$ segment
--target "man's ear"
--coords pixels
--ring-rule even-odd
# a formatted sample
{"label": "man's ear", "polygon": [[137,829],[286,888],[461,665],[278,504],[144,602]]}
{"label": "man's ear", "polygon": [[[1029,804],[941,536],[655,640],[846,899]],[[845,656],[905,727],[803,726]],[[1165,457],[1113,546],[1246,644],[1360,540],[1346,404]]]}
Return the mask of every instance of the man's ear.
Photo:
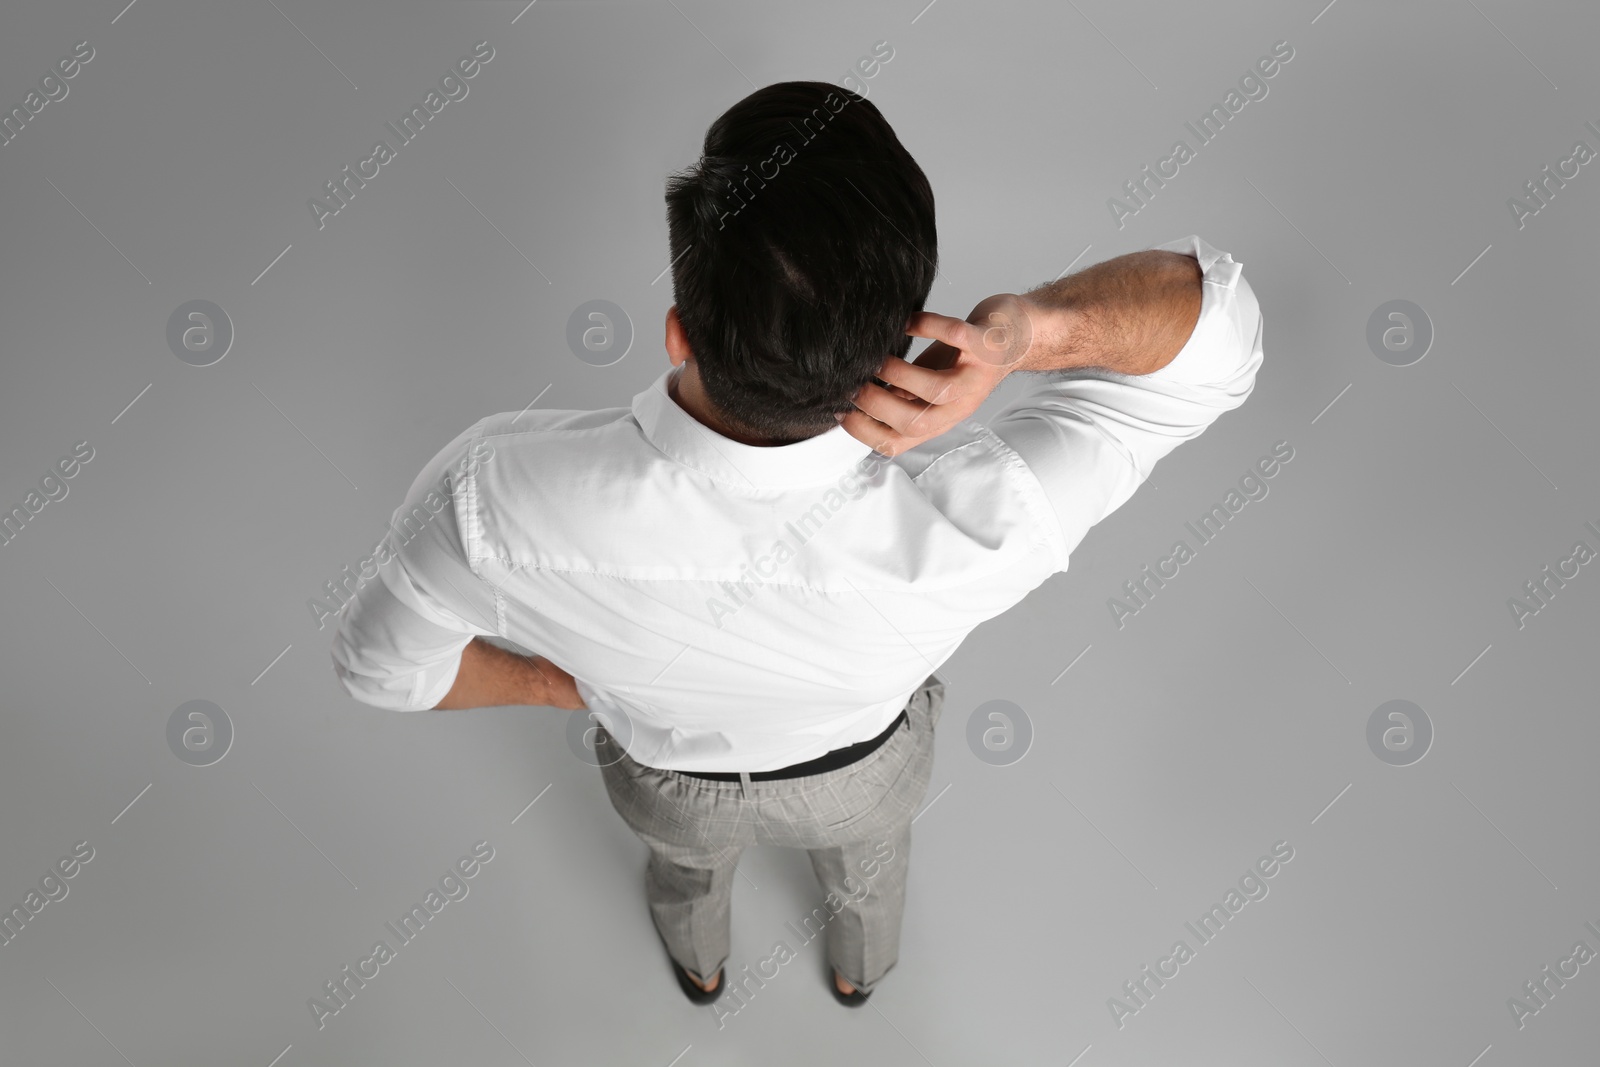
{"label": "man's ear", "polygon": [[673,366],[677,366],[692,359],[692,354],[675,305],[669,308],[666,316],[665,331],[665,345]]}

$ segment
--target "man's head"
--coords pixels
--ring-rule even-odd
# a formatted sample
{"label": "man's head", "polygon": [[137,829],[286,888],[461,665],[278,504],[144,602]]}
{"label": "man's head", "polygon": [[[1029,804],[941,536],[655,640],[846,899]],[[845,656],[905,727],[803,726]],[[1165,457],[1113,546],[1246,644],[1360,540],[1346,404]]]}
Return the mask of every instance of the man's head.
{"label": "man's head", "polygon": [[822,82],[784,82],[758,90],[734,105],[708,128],[700,161],[667,181],[666,196],[676,315],[708,400],[726,425],[775,445],[804,439],[836,426],[835,414],[851,411],[851,399],[890,355],[905,356],[910,346],[906,320],[922,309],[934,279],[937,249],[933,192],[924,174],[876,107],[856,93]]}

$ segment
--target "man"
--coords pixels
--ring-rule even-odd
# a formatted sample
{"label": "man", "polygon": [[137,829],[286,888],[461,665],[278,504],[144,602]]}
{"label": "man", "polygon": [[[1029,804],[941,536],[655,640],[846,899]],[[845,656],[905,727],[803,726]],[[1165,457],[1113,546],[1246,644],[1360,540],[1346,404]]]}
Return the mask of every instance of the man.
{"label": "man", "polygon": [[[934,199],[926,178],[873,103],[829,84],[791,81],[755,91],[710,125],[700,162],[667,182],[675,306],[666,315],[667,370],[626,408],[505,412],[468,427],[423,470],[399,513],[417,516],[424,492],[442,501],[349,608],[332,646],[337,675],[354,698],[396,711],[522,705],[589,710],[611,804],[649,848],[647,904],[686,996],[706,1004],[723,993],[733,872],[742,848],[759,842],[806,849],[826,896],[827,950],[835,998],[859,1006],[897,961],[910,851],[910,823],[927,790],[945,684],[934,672],[973,630],[1061,570],[1088,530],[1126,501],[1165,454],[1247,399],[1263,356],[1261,311],[1237,263],[1195,236],[1105,262],[1025,294],[996,294],[964,320],[922,312],[937,260]],[[985,426],[969,418],[1000,381],[1021,372],[1022,390]],[[913,335],[936,341],[913,363],[905,360]],[[540,653],[525,657],[482,640],[489,635]]]}

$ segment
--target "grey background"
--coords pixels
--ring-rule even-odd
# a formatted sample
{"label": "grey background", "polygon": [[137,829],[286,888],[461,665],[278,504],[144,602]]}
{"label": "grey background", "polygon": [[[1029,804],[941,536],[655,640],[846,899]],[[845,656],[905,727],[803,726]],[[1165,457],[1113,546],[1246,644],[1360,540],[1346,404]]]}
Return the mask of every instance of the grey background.
{"label": "grey background", "polygon": [[[1600,964],[1592,963],[1520,1030],[1505,1003],[1600,921],[1595,825],[1595,564],[1518,629],[1506,601],[1600,522],[1593,430],[1596,167],[1590,164],[1519,230],[1505,202],[1600,122],[1595,7],[1474,0],[1399,5],[1018,3],[441,2],[8,4],[0,15],[0,106],[11,108],[81,39],[97,54],[0,155],[1,503],[9,509],[80,439],[96,456],[1,552],[0,905],[10,909],[80,839],[96,855],[0,955],[0,1059],[15,1064],[993,1064],[1567,1065],[1595,1058]],[[469,422],[500,410],[623,406],[666,367],[660,326],[669,301],[662,180],[694,159],[706,124],[754,87],[797,77],[838,82],[882,39],[895,49],[868,89],[935,185],[943,253],[931,309],[962,316],[981,297],[1194,232],[1240,260],[1264,308],[1266,360],[1254,398],[1159,466],[1150,485],[1085,540],[1067,572],[982,629],[941,669],[951,686],[929,806],[918,819],[902,961],[863,1011],[844,1012],[826,994],[821,945],[811,944],[724,1027],[678,994],[642,902],[643,847],[608,807],[598,772],[568,751],[565,713],[522,708],[402,716],[346,699],[305,602],[368,551],[420,466]],[[305,1003],[479,839],[497,850],[470,889],[320,1031]],[[1120,630],[1105,604],[1280,439],[1296,450],[1270,487]],[[1106,1004],[1280,839],[1296,849],[1269,889],[1119,1030]],[[754,963],[821,899],[802,855],[755,848],[740,865],[732,966]],[[319,232],[306,205],[482,39],[497,53],[455,102]],[[1120,230],[1105,205],[1281,39],[1296,51],[1255,101]],[[594,368],[566,349],[567,315],[592,298],[623,306],[637,333],[626,359]],[[194,298],[223,306],[237,334],[226,359],[197,369],[167,349],[166,318]],[[1425,360],[1394,368],[1367,349],[1368,314],[1394,298],[1424,307],[1436,333]],[[1391,698],[1423,707],[1436,733],[1425,760],[1391,767],[1367,749],[1367,717]],[[1035,735],[1025,760],[993,767],[967,748],[966,717],[991,699],[1025,708]],[[194,767],[167,747],[167,719],[190,699],[218,703],[235,733],[222,761]]]}

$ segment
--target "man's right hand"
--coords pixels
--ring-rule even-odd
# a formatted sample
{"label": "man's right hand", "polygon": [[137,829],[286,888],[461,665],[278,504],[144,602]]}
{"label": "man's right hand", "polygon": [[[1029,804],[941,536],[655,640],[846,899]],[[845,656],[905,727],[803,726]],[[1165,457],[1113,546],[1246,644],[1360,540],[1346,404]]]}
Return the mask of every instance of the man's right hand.
{"label": "man's right hand", "polygon": [[840,421],[851,435],[885,456],[895,456],[943,433],[974,413],[1004,377],[1020,366],[1031,348],[1042,310],[1014,294],[997,294],[979,303],[965,321],[931,312],[917,313],[908,323],[907,334],[934,340],[912,363],[891,355],[876,374],[888,387],[869,381],[853,399],[856,408]]}

